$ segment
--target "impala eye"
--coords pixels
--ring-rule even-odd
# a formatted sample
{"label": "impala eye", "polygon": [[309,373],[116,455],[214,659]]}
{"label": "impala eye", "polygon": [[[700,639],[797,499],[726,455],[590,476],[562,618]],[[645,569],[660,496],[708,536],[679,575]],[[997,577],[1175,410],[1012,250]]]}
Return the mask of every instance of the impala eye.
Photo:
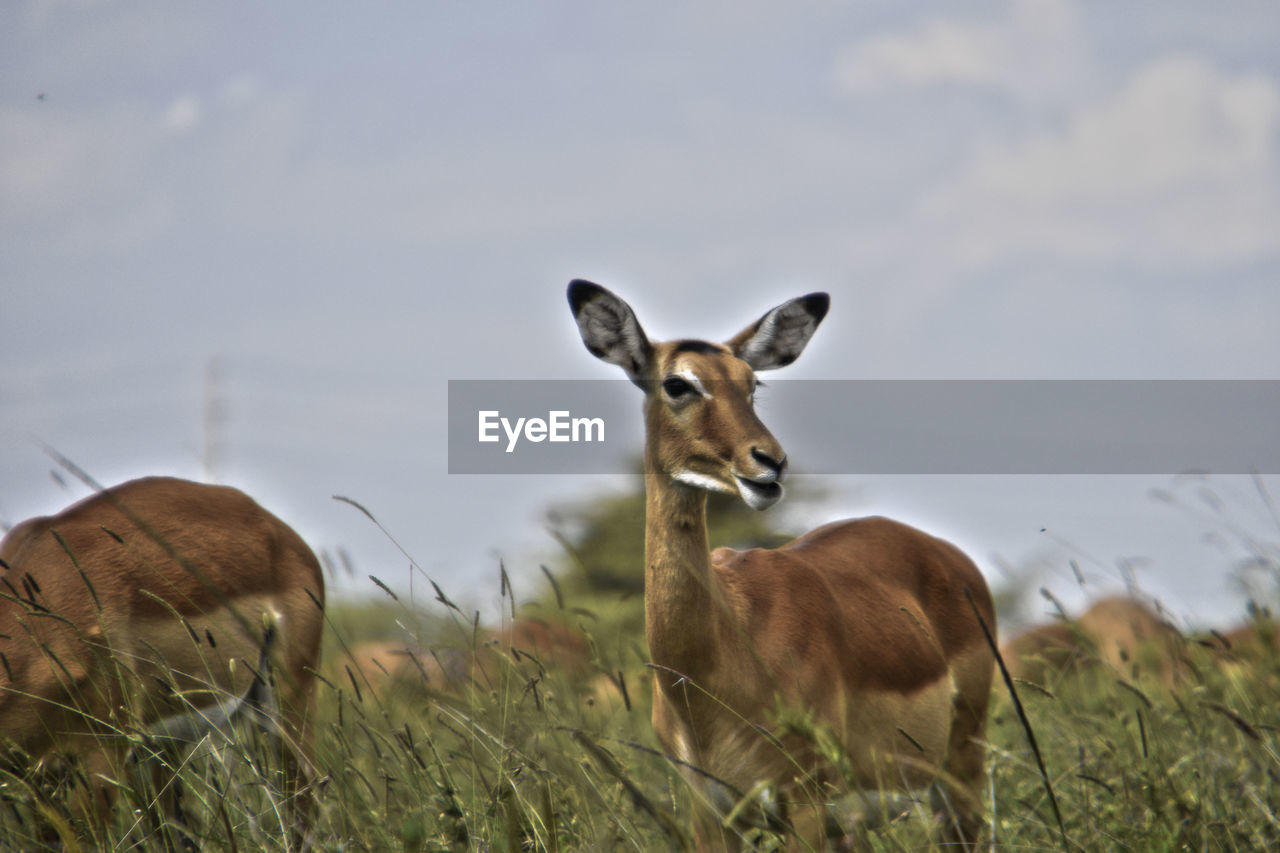
{"label": "impala eye", "polygon": [[662,383],[663,388],[667,395],[673,399],[678,399],[689,393],[694,391],[693,386],[686,380],[678,376],[668,376]]}

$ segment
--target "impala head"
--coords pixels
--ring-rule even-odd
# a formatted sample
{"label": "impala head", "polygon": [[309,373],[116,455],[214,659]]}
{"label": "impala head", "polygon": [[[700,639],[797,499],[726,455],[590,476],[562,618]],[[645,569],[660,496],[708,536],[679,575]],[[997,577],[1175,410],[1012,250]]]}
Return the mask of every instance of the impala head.
{"label": "impala head", "polygon": [[628,304],[602,286],[577,279],[569,285],[568,298],[585,345],[594,356],[618,366],[645,392],[646,468],[690,487],[739,495],[752,509],[765,509],[780,500],[788,461],[782,447],[758,418],[753,407],[757,371],[787,366],[797,358],[829,308],[829,297],[824,293],[809,294],[778,306],[723,344],[697,340],[650,342]]}

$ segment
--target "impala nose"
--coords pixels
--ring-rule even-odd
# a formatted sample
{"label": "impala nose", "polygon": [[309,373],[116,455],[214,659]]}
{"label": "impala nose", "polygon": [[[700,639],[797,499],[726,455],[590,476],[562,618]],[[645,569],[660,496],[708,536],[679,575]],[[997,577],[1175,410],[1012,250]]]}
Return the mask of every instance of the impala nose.
{"label": "impala nose", "polygon": [[787,465],[785,454],[781,459],[777,459],[756,447],[751,447],[750,456],[758,463],[766,468],[769,473],[758,480],[769,480],[780,482],[784,478]]}

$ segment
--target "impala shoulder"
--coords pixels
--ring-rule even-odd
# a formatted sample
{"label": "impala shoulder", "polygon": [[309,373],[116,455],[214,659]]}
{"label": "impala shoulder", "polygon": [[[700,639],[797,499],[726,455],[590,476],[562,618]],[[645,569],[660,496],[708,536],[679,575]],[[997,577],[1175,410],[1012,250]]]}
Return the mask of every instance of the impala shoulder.
{"label": "impala shoulder", "polygon": [[728,566],[743,552],[729,547],[722,546],[712,550],[710,556],[713,566]]}
{"label": "impala shoulder", "polygon": [[0,559],[3,563],[0,567],[0,573],[17,566],[22,560],[22,555],[32,542],[37,541],[40,536],[48,530],[52,519],[46,516],[29,519],[19,523],[9,530],[0,541]]}
{"label": "impala shoulder", "polygon": [[757,581],[752,578],[769,579],[785,576],[795,570],[807,572],[811,569],[806,562],[787,550],[788,545],[776,549],[758,547],[739,550],[727,547],[716,548],[710,553],[713,567],[723,580],[731,584]]}

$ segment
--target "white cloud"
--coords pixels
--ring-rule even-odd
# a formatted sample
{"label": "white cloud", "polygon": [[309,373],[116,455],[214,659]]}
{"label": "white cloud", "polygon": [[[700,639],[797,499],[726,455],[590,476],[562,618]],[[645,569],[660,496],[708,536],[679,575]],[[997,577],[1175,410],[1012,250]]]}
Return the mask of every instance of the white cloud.
{"label": "white cloud", "polygon": [[261,92],[261,83],[257,78],[247,75],[240,75],[227,80],[219,91],[219,99],[224,106],[235,109],[249,105],[258,98]]}
{"label": "white cloud", "polygon": [[1078,83],[1084,64],[1078,23],[1074,10],[1066,0],[1012,0],[1005,15],[997,19],[978,22],[957,21],[949,18],[932,18],[909,32],[881,34],[851,46],[837,60],[834,77],[840,89],[857,94],[889,92],[904,88],[919,88],[951,84],[993,89],[1028,98],[1044,98]]}
{"label": "white cloud", "polygon": [[1013,253],[1044,252],[1068,258],[1139,261],[1157,266],[1196,261],[1239,261],[1280,250],[1280,132],[1280,87],[1267,77],[1229,75],[1195,58],[1170,58],[1144,66],[1106,100],[1078,109],[1060,129],[981,150],[963,174],[925,196],[919,210],[921,221],[948,233],[962,259],[980,264]]}
{"label": "white cloud", "polygon": [[990,28],[958,25],[948,21],[933,20],[911,35],[885,35],[857,45],[841,58],[837,71],[839,81],[852,91],[875,91],[898,86],[922,86],[947,82],[986,83],[995,75],[996,69],[986,43],[991,40]]}
{"label": "white cloud", "polygon": [[170,106],[166,112],[163,121],[165,129],[174,133],[183,133],[191,130],[200,124],[204,116],[204,109],[201,101],[195,94],[186,94],[176,99]]}
{"label": "white cloud", "polygon": [[1108,201],[1120,197],[1160,192],[1191,183],[1238,182],[1269,168],[1280,105],[1275,83],[1263,77],[1227,77],[1197,59],[1167,59],[1142,68],[1114,97],[1074,115],[1063,132],[1043,135],[1012,147],[986,151],[966,180],[985,193],[1018,202]]}

